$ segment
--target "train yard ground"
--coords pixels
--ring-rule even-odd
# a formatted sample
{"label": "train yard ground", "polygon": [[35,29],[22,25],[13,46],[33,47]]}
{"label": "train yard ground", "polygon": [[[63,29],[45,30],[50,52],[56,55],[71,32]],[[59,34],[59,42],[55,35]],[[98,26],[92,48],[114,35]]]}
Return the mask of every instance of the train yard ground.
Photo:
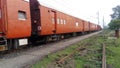
{"label": "train yard ground", "polygon": [[61,51],[56,52],[52,54],[47,55],[46,57],[30,67],[33,68],[120,68],[120,61],[119,63],[120,57],[119,58],[120,54],[120,39],[116,39],[114,36],[114,32],[109,30],[105,30],[101,32],[100,33],[89,38],[87,38],[77,43],[73,44],[70,46]]}
{"label": "train yard ground", "polygon": [[[71,46],[76,43],[80,42],[82,40],[90,37],[99,33],[101,32],[96,32],[94,33],[88,34],[83,36],[79,36],[67,39],[60,41],[57,42],[44,44],[42,45],[29,48],[26,48],[18,50],[13,51],[10,53],[4,55],[0,55],[0,68],[26,68],[30,67],[35,63],[43,59],[43,63],[44,63],[44,59],[42,58],[45,58],[47,56],[49,59],[49,54],[54,53],[55,53],[60,50],[66,49],[67,47]],[[45,64],[47,64],[46,62]],[[39,66],[38,68],[40,68]]]}
{"label": "train yard ground", "polygon": [[16,50],[1,56],[0,54],[0,68],[120,68],[120,61],[119,63],[120,57],[120,39],[115,38],[114,36],[114,32],[109,30],[105,30],[103,31],[97,32],[89,34],[83,36],[79,36],[67,39],[65,39],[61,41],[54,42],[40,45],[41,46],[38,46],[27,48],[26,47],[23,49]]}

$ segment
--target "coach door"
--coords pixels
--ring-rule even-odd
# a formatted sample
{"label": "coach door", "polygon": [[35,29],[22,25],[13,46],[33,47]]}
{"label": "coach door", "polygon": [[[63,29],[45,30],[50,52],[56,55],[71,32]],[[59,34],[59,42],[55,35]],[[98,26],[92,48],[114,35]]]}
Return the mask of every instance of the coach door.
{"label": "coach door", "polygon": [[6,30],[7,25],[6,27],[7,24],[6,15],[7,17],[6,12],[6,7],[5,9],[6,5],[6,0],[0,0],[0,34],[5,34]]}
{"label": "coach door", "polygon": [[56,11],[52,10],[51,14],[52,18],[53,28],[53,33],[56,33],[57,23],[56,25],[57,21],[57,17],[56,19],[57,16]]}
{"label": "coach door", "polygon": [[2,29],[3,25],[3,24],[1,16],[2,16],[1,11],[2,11],[1,4],[2,6],[1,0],[0,1],[0,35],[3,31],[3,27]]}
{"label": "coach door", "polygon": [[39,35],[40,34],[41,26],[40,12],[40,7],[38,6],[40,6],[38,1],[36,0],[30,0],[30,5],[31,19],[32,31],[32,35]]}

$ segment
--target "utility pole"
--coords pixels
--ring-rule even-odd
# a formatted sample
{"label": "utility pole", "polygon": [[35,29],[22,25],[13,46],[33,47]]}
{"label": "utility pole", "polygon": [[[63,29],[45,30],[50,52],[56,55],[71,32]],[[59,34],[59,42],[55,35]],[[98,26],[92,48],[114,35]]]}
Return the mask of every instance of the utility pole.
{"label": "utility pole", "polygon": [[105,26],[104,16],[103,17],[103,30]]}
{"label": "utility pole", "polygon": [[98,18],[98,26],[99,24],[99,10],[97,14]]}
{"label": "utility pole", "polygon": [[[99,10],[97,13],[98,24],[99,26]],[[97,28],[99,29],[98,25]]]}

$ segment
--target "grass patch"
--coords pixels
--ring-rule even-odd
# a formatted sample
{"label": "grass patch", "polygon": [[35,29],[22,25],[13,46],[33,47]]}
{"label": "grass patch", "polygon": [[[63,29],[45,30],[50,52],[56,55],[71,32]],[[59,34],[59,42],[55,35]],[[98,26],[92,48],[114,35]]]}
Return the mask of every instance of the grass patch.
{"label": "grass patch", "polygon": [[[32,68],[50,68],[47,66],[54,63],[52,62],[55,62],[64,57],[72,53],[74,50],[82,45],[85,45],[85,47],[87,51],[86,55],[82,56],[81,53],[82,52],[79,52],[73,56],[72,60],[74,60],[75,67],[73,68],[101,68],[102,60],[101,62],[102,57],[102,53],[101,51],[102,45],[101,47],[102,43],[106,43],[104,44],[108,46],[106,47],[107,53],[107,64],[113,65],[114,68],[120,68],[120,61],[119,63],[120,57],[120,39],[115,40],[111,39],[108,39],[109,36],[113,36],[113,30],[112,32],[109,30],[104,30],[103,32],[97,35],[84,40],[65,49],[61,51],[55,52],[57,53],[47,55],[46,57],[39,62],[33,65]],[[59,67],[62,68],[71,68],[69,67]],[[49,67],[52,68],[56,68],[54,67]]]}
{"label": "grass patch", "polygon": [[68,47],[65,49],[61,51],[55,52],[57,53],[47,55],[44,59],[37,63],[32,66],[32,68],[47,68],[47,65],[60,59],[61,58],[62,58],[74,51],[74,50],[82,45],[87,41],[89,41],[89,39],[86,39],[82,41],[81,42]]}
{"label": "grass patch", "polygon": [[[101,68],[101,62],[102,64],[101,59],[102,54],[101,50],[102,46],[101,46],[104,41],[104,37],[102,36],[101,35],[100,33],[99,35],[95,36],[95,38],[89,40],[92,40],[92,42],[88,42],[89,44],[89,45],[85,47],[88,49],[87,55],[83,56],[79,55],[78,54],[75,58],[76,63],[74,64],[76,64],[76,68]],[[77,60],[76,58],[77,56]],[[94,40],[94,41],[93,42],[93,40]]]}
{"label": "grass patch", "polygon": [[107,64],[109,64],[113,66],[115,68],[120,68],[120,61],[119,63],[120,59],[120,41],[119,43],[120,39],[116,39],[118,40],[106,40],[110,42],[107,44],[107,49],[106,47],[107,51]]}

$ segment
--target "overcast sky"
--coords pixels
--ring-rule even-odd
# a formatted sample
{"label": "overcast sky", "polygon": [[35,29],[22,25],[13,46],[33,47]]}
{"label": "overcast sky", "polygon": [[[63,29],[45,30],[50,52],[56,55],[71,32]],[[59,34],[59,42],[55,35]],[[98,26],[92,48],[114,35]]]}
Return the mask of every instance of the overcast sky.
{"label": "overcast sky", "polygon": [[116,5],[120,5],[120,0],[39,0],[39,2],[43,5],[57,9],[65,13],[71,14],[73,16],[84,19],[85,20],[90,21],[97,24],[98,22],[98,16],[97,14],[99,10],[100,25],[101,24],[102,26],[103,17],[104,15],[104,19],[106,24],[109,23],[110,19],[111,19],[110,14],[114,13],[112,12],[112,8],[118,6]]}

